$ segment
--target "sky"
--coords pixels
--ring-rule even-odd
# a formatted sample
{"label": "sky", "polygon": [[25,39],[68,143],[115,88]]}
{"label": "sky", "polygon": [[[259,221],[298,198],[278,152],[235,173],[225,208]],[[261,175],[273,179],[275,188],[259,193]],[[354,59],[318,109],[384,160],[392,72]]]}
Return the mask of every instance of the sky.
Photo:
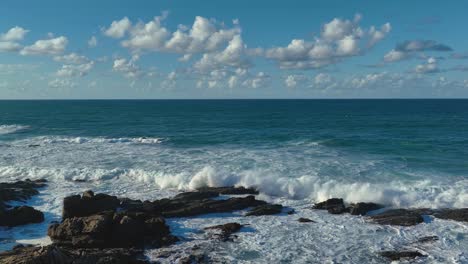
{"label": "sky", "polygon": [[251,98],[468,98],[468,1],[462,1],[386,1],[364,0],[359,1],[333,0],[322,1],[298,0],[281,1],[161,0],[102,0],[98,1],[32,0],[1,0],[0,5],[0,99],[182,99]]}

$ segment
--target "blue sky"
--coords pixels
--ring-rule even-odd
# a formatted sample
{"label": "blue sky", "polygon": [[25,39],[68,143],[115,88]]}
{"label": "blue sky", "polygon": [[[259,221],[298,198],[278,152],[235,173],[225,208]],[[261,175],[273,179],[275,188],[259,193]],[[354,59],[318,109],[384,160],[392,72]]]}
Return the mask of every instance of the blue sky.
{"label": "blue sky", "polygon": [[468,3],[464,1],[443,2],[439,1],[216,1],[109,1],[3,0],[0,4],[0,99],[35,99],[160,98],[357,98],[468,97],[468,20],[466,13]]}

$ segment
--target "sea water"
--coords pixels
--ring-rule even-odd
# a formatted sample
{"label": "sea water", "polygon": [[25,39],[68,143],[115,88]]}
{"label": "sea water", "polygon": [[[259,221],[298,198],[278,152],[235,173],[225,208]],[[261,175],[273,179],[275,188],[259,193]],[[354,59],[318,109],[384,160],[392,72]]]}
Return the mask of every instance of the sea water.
{"label": "sea water", "polygon": [[[209,243],[198,230],[208,225],[236,221],[249,225],[235,242],[210,245],[212,254],[236,263],[314,263],[378,262],[377,251],[415,247],[429,255],[422,261],[463,263],[468,261],[468,226],[464,223],[435,219],[415,227],[399,228],[369,224],[363,217],[344,215],[337,216],[309,209],[313,203],[334,197],[344,198],[346,202],[376,202],[392,207],[420,207],[441,208],[468,207],[468,100],[148,100],[98,101],[0,101],[0,181],[46,178],[49,182],[39,195],[27,202],[45,213],[46,223],[0,230],[0,250],[10,249],[15,243],[48,243],[46,233],[48,222],[60,219],[63,197],[89,189],[110,194],[145,200],[172,196],[179,191],[195,189],[202,186],[224,186],[233,185],[259,188],[261,199],[284,204],[296,210],[297,214],[250,218],[242,217],[242,212],[167,220],[173,232],[187,240],[175,246],[187,249],[198,243]],[[437,235],[442,239],[427,245],[415,245],[411,242],[425,235]],[[298,217],[308,217],[319,223],[305,225],[296,221]],[[146,252],[150,258],[156,255],[155,250]]]}

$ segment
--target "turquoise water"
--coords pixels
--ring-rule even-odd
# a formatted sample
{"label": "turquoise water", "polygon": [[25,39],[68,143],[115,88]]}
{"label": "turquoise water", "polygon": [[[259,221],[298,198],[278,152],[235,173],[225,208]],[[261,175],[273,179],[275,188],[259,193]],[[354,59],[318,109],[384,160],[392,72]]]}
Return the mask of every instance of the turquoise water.
{"label": "turquoise water", "polygon": [[[341,194],[340,188],[354,183],[369,184],[369,195],[366,190],[359,197],[379,200],[400,205],[431,205],[440,202],[440,206],[464,206],[468,171],[468,100],[161,100],[131,101],[0,101],[0,177],[54,177],[62,180],[81,179],[96,179],[104,182],[123,177],[149,182],[160,188],[189,188],[199,184],[234,184],[269,185],[261,187],[268,194],[297,199],[312,198]],[[416,198],[403,198],[409,193]],[[314,183],[306,183],[308,177]]]}

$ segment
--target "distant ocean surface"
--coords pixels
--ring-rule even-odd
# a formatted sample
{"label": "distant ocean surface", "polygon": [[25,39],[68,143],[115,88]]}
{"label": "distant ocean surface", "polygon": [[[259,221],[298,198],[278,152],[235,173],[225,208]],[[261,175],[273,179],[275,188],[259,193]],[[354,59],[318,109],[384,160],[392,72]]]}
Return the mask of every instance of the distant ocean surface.
{"label": "distant ocean surface", "polygon": [[[193,189],[204,185],[215,186],[238,185],[257,187],[264,196],[297,206],[334,197],[342,197],[347,202],[371,201],[397,207],[468,207],[468,100],[145,100],[97,101],[0,101],[0,181],[30,178],[46,178],[50,183],[43,195],[31,202],[45,212],[48,220],[60,219],[61,202],[64,196],[87,189],[142,199],[152,199],[168,195],[179,190]],[[25,239],[37,238],[37,228],[13,230],[0,241],[0,247],[20,238]],[[238,253],[248,259],[255,255]]]}

